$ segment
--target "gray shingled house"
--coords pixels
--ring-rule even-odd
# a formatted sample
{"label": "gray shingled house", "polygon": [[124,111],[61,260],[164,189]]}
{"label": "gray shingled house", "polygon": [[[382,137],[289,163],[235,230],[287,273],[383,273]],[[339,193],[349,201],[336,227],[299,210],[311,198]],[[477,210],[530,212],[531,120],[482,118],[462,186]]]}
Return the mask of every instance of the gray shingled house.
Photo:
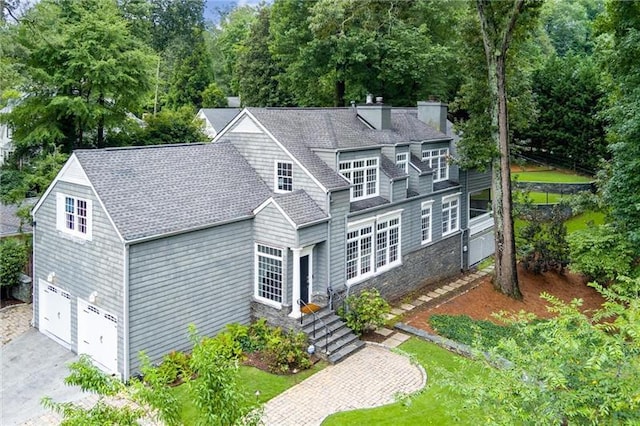
{"label": "gray shingled house", "polygon": [[492,217],[488,210],[490,174],[461,170],[447,160],[456,154],[452,136],[447,134],[446,106],[433,102],[420,102],[417,108],[393,108],[379,103],[338,109],[246,108],[210,143],[75,151],[34,209],[34,317],[36,327],[74,352],[89,354],[104,369],[126,379],[138,369],[138,353],[143,350],[155,361],[168,351],[188,349],[187,325],[193,322],[202,334],[214,334],[230,322],[249,322],[252,317],[265,317],[276,323],[296,322],[305,304],[325,305],[332,296],[375,286],[388,298],[398,298],[428,281],[454,275],[492,253]]}

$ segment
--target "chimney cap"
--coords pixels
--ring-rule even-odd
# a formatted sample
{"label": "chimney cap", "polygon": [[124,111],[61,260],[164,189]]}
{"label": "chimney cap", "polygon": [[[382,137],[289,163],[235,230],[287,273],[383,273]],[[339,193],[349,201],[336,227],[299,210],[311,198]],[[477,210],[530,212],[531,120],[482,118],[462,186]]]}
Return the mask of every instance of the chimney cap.
{"label": "chimney cap", "polygon": [[366,96],[366,104],[373,104],[373,95],[370,93],[369,92]]}
{"label": "chimney cap", "polygon": [[376,98],[376,104],[383,104],[383,97],[379,96],[377,97]]}

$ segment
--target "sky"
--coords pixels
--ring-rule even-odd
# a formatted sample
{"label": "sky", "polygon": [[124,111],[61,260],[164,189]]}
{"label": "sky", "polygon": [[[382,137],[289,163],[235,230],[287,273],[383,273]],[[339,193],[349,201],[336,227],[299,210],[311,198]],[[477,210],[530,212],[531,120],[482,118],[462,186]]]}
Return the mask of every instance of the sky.
{"label": "sky", "polygon": [[[221,9],[224,10],[228,8],[239,7],[246,5],[257,5],[261,3],[261,0],[205,0],[205,10],[204,15],[205,21],[211,21],[209,22],[217,23],[219,19],[219,15],[217,11]],[[270,3],[270,1],[266,1],[266,3]]]}

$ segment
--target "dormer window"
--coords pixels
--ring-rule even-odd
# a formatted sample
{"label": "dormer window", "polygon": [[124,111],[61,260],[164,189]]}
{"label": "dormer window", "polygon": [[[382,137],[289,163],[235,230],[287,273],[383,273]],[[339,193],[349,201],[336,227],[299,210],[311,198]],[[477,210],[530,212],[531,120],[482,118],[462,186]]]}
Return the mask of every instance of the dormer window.
{"label": "dormer window", "polygon": [[275,192],[289,192],[293,191],[293,173],[292,175],[293,166],[291,162],[281,162],[277,161],[275,165],[275,169],[276,174],[275,179]]}
{"label": "dormer window", "polygon": [[367,159],[348,161],[341,161],[339,164],[339,173],[352,183],[351,192],[351,201],[373,197],[378,195],[379,182],[378,179],[378,158],[367,158]]}
{"label": "dormer window", "polygon": [[441,149],[422,150],[422,161],[427,163],[434,171],[434,182],[448,180],[449,176],[449,171],[447,159],[449,155],[449,148],[439,148]]}
{"label": "dormer window", "polygon": [[408,174],[408,164],[409,166],[408,157],[408,153],[399,153],[397,154],[396,155],[396,165],[401,169],[405,172],[404,173]]}

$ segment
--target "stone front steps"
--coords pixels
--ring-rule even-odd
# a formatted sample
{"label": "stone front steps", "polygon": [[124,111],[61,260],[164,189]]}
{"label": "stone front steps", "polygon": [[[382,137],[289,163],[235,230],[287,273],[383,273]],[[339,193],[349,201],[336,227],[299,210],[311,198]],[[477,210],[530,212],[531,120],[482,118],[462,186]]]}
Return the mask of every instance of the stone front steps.
{"label": "stone front steps", "polygon": [[361,349],[365,344],[346,325],[343,320],[339,317],[326,306],[315,313],[315,332],[314,329],[314,315],[310,314],[304,315],[303,320],[302,331],[308,336],[310,343],[314,345],[316,350],[316,355],[332,364],[337,363]]}

